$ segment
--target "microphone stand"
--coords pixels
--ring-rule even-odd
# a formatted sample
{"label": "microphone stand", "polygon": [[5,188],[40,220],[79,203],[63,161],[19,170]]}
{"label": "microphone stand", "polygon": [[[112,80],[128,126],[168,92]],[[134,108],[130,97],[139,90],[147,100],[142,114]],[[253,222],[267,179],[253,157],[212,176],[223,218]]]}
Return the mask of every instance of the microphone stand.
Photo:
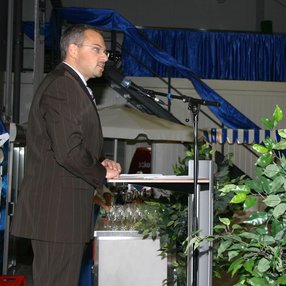
{"label": "microphone stand", "polygon": [[[198,125],[200,106],[197,102],[190,100],[188,104],[188,109],[191,110],[193,117],[194,142],[194,166],[193,171],[194,185],[193,204],[191,200],[191,196],[189,196],[188,204],[190,209],[191,204],[193,207],[193,214],[192,218],[189,218],[192,227],[188,229],[188,236],[190,236],[192,232],[196,232],[199,228],[199,192],[198,177],[199,163],[198,140]],[[188,254],[188,260],[189,262],[192,256],[193,265],[193,273],[192,271],[193,276],[190,275],[191,273],[187,271],[187,285],[198,286],[198,279],[199,257],[199,253],[198,249],[197,249],[192,251],[192,252]],[[193,277],[193,284],[191,284],[191,280]]]}
{"label": "microphone stand", "polygon": [[182,102],[187,102],[193,104],[203,105],[210,106],[219,107],[220,105],[220,103],[213,101],[209,101],[202,99],[194,98],[189,96],[183,95],[178,95],[168,94],[147,89],[141,89],[141,93],[145,92],[146,96],[153,98],[155,101],[160,102],[162,101],[157,98],[156,99],[156,95],[167,97],[169,99],[178,99],[184,101]]}
{"label": "microphone stand", "polygon": [[[191,195],[189,196],[188,203],[188,211],[189,215],[188,220],[188,237],[194,232],[199,231],[199,203],[200,191],[198,183],[199,160],[198,143],[198,136],[199,114],[201,105],[214,106],[219,107],[221,103],[199,99],[183,95],[167,95],[168,98],[173,98],[181,100],[188,103],[188,109],[191,111],[193,120],[194,140],[194,165],[193,172],[194,184],[194,188],[193,201]],[[187,268],[187,286],[199,286],[198,276],[199,262],[199,249],[190,251],[188,255]],[[151,90],[144,90],[147,95],[155,99],[157,95],[166,97],[165,93],[158,92]],[[193,263],[191,272],[189,266],[191,259]],[[193,206],[191,213],[191,206]]]}

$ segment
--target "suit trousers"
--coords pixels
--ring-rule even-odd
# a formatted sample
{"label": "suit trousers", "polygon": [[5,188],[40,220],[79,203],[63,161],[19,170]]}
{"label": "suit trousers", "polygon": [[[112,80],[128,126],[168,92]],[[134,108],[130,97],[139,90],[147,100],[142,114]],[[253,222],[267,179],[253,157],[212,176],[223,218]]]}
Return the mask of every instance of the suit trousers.
{"label": "suit trousers", "polygon": [[34,286],[77,286],[79,278],[81,266],[82,259],[86,244],[84,243],[60,243],[36,240],[32,240],[32,246],[34,255],[33,266],[33,276]]}

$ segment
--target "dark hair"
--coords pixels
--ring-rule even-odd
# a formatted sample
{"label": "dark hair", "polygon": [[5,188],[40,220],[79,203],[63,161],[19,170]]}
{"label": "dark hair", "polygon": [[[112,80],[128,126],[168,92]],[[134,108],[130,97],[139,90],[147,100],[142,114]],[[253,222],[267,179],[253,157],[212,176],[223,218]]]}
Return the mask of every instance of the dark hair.
{"label": "dark hair", "polygon": [[92,30],[102,35],[101,31],[96,29],[95,27],[83,24],[78,24],[76,25],[68,26],[63,32],[61,38],[60,44],[61,58],[63,60],[65,59],[68,47],[71,44],[80,44],[83,42],[84,38],[84,32],[87,30]]}

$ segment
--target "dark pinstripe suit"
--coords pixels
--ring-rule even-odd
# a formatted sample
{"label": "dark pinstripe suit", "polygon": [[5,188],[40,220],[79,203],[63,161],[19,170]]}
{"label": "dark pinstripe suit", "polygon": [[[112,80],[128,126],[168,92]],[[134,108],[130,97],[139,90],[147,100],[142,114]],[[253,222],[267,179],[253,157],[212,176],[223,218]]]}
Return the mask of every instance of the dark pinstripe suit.
{"label": "dark pinstripe suit", "polygon": [[33,100],[29,116],[27,136],[27,156],[24,179],[21,188],[12,223],[12,235],[51,242],[78,243],[84,243],[89,241],[93,234],[93,202],[94,188],[103,182],[106,172],[99,160],[102,149],[103,137],[98,113],[87,90],[79,76],[69,67],[62,63],[52,72],[48,74],[40,86]]}

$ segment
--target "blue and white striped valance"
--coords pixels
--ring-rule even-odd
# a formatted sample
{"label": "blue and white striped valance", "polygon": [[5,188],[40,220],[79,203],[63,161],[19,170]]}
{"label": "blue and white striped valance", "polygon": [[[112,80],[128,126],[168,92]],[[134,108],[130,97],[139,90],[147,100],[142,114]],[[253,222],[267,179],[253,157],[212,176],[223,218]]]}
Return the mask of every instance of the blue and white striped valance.
{"label": "blue and white striped valance", "polygon": [[281,140],[277,130],[271,131],[272,130],[252,129],[230,129],[224,128],[226,129],[211,128],[203,131],[205,140],[210,143],[218,143],[222,144],[226,143],[231,144],[252,144],[256,143],[258,144],[265,140],[268,136],[274,140]]}

